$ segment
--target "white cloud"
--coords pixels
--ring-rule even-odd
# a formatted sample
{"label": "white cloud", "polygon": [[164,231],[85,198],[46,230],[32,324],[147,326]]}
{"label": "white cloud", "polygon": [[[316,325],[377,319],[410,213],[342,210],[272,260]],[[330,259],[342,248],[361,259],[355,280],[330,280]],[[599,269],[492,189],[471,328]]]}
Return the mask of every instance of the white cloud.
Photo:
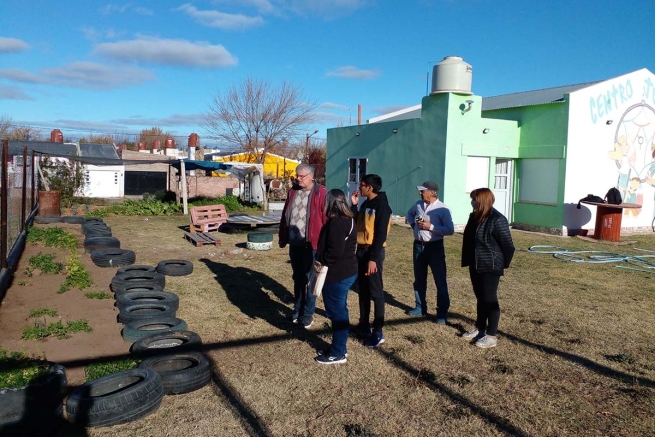
{"label": "white cloud", "polygon": [[346,111],[349,109],[348,106],[330,102],[324,102],[319,105],[319,108],[323,109],[332,110],[337,110]]}
{"label": "white cloud", "polygon": [[174,10],[180,10],[192,18],[201,25],[208,27],[218,28],[224,30],[241,30],[261,25],[265,22],[261,16],[252,17],[240,14],[231,14],[213,10],[199,10],[191,4],[185,4]]}
{"label": "white cloud", "polygon": [[372,0],[282,0],[278,2],[298,15],[321,15],[327,18],[336,18],[336,17],[350,14],[371,4]]}
{"label": "white cloud", "polygon": [[367,70],[359,69],[353,66],[343,66],[327,72],[325,76],[332,77],[339,77],[353,79],[362,79],[369,80],[377,78],[381,73],[377,70]]}
{"label": "white cloud", "polygon": [[195,125],[200,126],[204,123],[205,119],[203,114],[173,114],[169,116],[161,118],[152,118],[137,116],[121,119],[112,120],[112,123],[122,124],[123,125],[146,126],[186,126]]}
{"label": "white cloud", "polygon": [[29,96],[18,87],[5,85],[0,85],[0,100],[35,100]]}
{"label": "white cloud", "polygon": [[154,15],[154,11],[148,8],[140,6],[136,6],[129,4],[118,5],[114,4],[109,4],[99,10],[103,15],[110,15],[115,13],[119,14],[130,13],[135,13],[141,15],[151,16]]}
{"label": "white cloud", "polygon": [[42,77],[25,70],[12,68],[7,69],[0,69],[0,78],[4,78],[18,82],[29,83],[45,83],[48,81]]}
{"label": "white cloud", "polygon": [[125,35],[126,31],[116,31],[115,29],[111,28],[104,30],[99,30],[92,27],[85,26],[80,29],[83,34],[85,38],[91,41],[98,41],[104,39],[113,39],[118,38]]}
{"label": "white cloud", "polygon": [[31,47],[27,43],[19,39],[14,38],[10,38],[0,37],[0,53],[16,53],[27,50]]}
{"label": "white cloud", "polygon": [[211,45],[205,42],[192,42],[185,40],[180,40],[149,38],[140,38],[140,39],[99,44],[95,46],[94,53],[125,61],[144,61],[158,64],[213,68],[229,67],[237,65],[238,60],[221,45]]}
{"label": "white cloud", "polygon": [[121,87],[127,85],[132,85],[141,84],[147,81],[151,81],[157,79],[149,72],[140,68],[130,67],[112,68],[100,64],[89,62],[75,62],[64,66],[42,70],[49,80],[49,83],[77,88],[88,89],[112,89]]}

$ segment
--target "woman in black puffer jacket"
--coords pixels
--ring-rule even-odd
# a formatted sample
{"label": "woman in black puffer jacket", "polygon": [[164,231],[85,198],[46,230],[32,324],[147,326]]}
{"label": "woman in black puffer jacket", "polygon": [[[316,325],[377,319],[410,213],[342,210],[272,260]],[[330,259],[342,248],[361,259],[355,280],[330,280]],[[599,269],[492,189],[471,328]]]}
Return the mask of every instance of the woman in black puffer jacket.
{"label": "woman in black puffer jacket", "polygon": [[500,212],[493,208],[495,197],[489,188],[479,188],[470,193],[473,210],[465,227],[462,250],[462,267],[468,267],[473,288],[477,301],[477,314],[476,327],[462,335],[463,338],[475,341],[475,345],[481,348],[488,348],[497,346],[496,337],[500,315],[497,292],[500,278],[504,273],[504,269],[509,267],[515,250],[507,220]]}

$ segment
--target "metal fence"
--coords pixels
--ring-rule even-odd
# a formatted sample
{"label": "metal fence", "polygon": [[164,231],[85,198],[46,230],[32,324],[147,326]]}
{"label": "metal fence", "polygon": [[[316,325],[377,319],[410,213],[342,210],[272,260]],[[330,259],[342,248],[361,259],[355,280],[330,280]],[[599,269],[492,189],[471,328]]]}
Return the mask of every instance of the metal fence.
{"label": "metal fence", "polygon": [[8,141],[4,140],[2,144],[2,153],[0,177],[0,303],[4,297],[25,244],[27,228],[31,223],[38,207],[38,192],[36,188],[38,184],[38,173],[34,172],[35,164],[35,154],[28,155],[27,147],[23,147],[22,154],[10,155]]}

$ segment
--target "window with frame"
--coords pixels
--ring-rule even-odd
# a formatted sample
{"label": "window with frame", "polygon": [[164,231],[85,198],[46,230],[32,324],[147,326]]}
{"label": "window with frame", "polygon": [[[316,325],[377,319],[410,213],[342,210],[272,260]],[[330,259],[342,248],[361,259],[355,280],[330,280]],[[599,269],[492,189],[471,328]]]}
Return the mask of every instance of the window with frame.
{"label": "window with frame", "polygon": [[560,159],[522,159],[519,164],[520,168],[519,179],[519,201],[522,202],[556,205],[557,203],[559,180],[559,171]]}

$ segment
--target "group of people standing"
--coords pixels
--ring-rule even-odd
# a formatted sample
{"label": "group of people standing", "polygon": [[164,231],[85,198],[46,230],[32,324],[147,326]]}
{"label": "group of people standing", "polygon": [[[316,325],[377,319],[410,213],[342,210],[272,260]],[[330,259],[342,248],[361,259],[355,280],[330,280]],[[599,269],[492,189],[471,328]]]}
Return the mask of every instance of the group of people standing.
{"label": "group of people standing", "polygon": [[[316,362],[323,364],[345,363],[347,359],[347,340],[350,330],[347,302],[348,292],[356,281],[359,297],[359,322],[354,331],[367,347],[378,348],[384,341],[385,298],[382,276],[387,236],[391,226],[391,210],[385,193],[381,191],[382,181],[379,175],[367,174],[361,178],[359,189],[350,195],[350,206],[344,192],[338,189],[329,190],[314,181],[314,168],[308,164],[300,164],[296,169],[296,183],[290,191],[283,210],[280,226],[279,244],[282,249],[288,244],[294,283],[294,305],[291,321],[307,328],[312,327],[316,298],[308,288],[308,275],[315,261],[328,268],[322,292],[327,317],[331,320],[333,337],[330,349],[317,351]],[[471,192],[472,212],[464,231],[462,251],[462,266],[468,268],[477,302],[477,320],[474,328],[462,334],[462,338],[473,341],[477,347],[486,348],[497,346],[496,336],[500,314],[497,292],[500,277],[510,264],[514,249],[507,219],[493,207],[494,195],[488,188],[481,188]],[[449,208],[438,199],[439,186],[435,182],[427,181],[417,188],[421,198],[407,213],[407,219],[414,231],[413,253],[415,308],[406,312],[413,316],[427,316],[427,274],[430,267],[437,289],[437,324],[446,325],[450,302],[446,277],[446,262],[443,237],[454,234],[454,226]],[[373,301],[373,322],[369,320]],[[359,206],[360,196],[366,199]]]}

